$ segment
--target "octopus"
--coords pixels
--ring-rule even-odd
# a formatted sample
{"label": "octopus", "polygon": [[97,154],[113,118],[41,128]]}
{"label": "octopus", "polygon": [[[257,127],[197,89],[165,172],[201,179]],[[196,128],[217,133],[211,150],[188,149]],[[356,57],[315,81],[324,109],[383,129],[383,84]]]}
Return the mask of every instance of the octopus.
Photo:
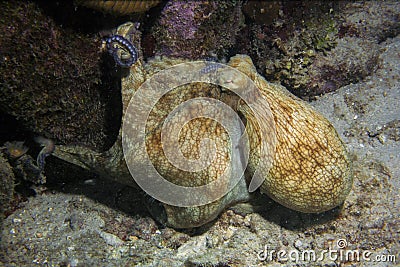
{"label": "octopus", "polygon": [[[215,219],[223,210],[239,202],[247,202],[253,194],[263,193],[287,208],[306,213],[317,213],[329,210],[342,204],[351,190],[353,179],[351,162],[345,146],[332,124],[322,115],[305,102],[291,94],[282,86],[268,82],[260,75],[247,55],[237,55],[232,57],[226,65],[213,66],[213,72],[203,71],[209,66],[209,62],[192,62],[182,59],[156,58],[144,64],[140,59],[129,67],[129,74],[121,80],[123,115],[119,135],[114,145],[108,151],[96,152],[87,147],[68,145],[56,145],[53,155],[106,177],[128,185],[141,188],[147,194],[145,198],[146,206],[154,218],[164,225],[176,228],[188,228],[200,226]],[[126,22],[117,29],[117,35],[125,36],[134,25]],[[158,181],[157,175],[163,179]]]}

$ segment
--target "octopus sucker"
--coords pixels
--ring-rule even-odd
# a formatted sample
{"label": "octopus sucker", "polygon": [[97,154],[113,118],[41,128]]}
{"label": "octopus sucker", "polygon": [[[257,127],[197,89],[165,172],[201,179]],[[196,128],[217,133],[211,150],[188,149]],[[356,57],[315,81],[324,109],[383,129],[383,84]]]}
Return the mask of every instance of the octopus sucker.
{"label": "octopus sucker", "polygon": [[[137,61],[138,57],[138,53],[136,48],[130,41],[123,37],[119,35],[113,35],[105,39],[108,51],[114,59],[117,64],[122,67],[129,67],[135,63]],[[123,51],[127,53],[127,55],[123,54],[122,55]]]}

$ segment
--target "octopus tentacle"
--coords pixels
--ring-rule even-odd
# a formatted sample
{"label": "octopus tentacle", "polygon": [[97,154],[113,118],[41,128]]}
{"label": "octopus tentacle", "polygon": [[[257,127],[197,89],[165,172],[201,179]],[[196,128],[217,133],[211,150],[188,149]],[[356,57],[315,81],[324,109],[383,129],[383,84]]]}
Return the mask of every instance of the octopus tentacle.
{"label": "octopus tentacle", "polygon": [[[122,67],[129,67],[133,65],[138,59],[138,52],[135,46],[127,39],[119,35],[113,35],[113,36],[106,38],[107,49],[108,51],[113,57],[116,63]],[[128,58],[124,58],[120,55],[119,50],[122,50],[121,49],[129,53],[129,57]]]}

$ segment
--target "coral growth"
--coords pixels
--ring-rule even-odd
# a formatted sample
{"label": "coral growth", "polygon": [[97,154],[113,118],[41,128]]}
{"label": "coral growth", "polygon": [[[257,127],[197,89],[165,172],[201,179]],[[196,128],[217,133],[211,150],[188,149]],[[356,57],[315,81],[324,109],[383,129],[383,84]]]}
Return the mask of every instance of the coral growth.
{"label": "coral growth", "polygon": [[[268,80],[281,83],[295,94],[304,98],[311,97],[335,90],[340,87],[361,80],[372,72],[377,64],[378,48],[379,42],[399,32],[398,17],[399,5],[391,2],[378,2],[374,1],[361,3],[304,1],[298,2],[282,2],[279,17],[275,15],[273,22],[261,21],[254,16],[261,9],[251,1],[252,5],[246,4],[244,11],[250,20],[238,44],[241,53],[247,53],[251,55],[259,71],[264,72]],[[265,13],[275,11],[264,8]],[[386,16],[379,16],[380,12],[384,12]],[[254,10],[248,10],[253,6]],[[252,42],[248,42],[249,38]]]}
{"label": "coral growth", "polygon": [[258,24],[270,25],[277,17],[278,19],[279,12],[281,8],[281,1],[257,1],[251,0],[246,2],[243,6],[243,10],[244,14],[252,20],[253,20]]}
{"label": "coral growth", "polygon": [[201,58],[207,56],[211,53],[219,55],[225,55],[228,50],[233,47],[236,41],[236,37],[240,29],[243,25],[243,16],[240,9],[241,5],[239,1],[177,1],[173,0],[168,2],[163,9],[157,24],[153,30],[153,35],[157,41],[156,54],[194,59]]}
{"label": "coral growth", "polygon": [[288,87],[291,91],[298,95],[302,95],[305,88],[307,87],[310,76],[308,68],[319,54],[323,54],[330,50],[336,46],[336,35],[338,31],[334,15],[331,11],[335,5],[331,3],[329,4],[316,3],[310,4],[303,2],[300,5],[296,4],[290,3],[282,3],[279,17],[275,19],[274,23],[259,23],[256,19],[256,23],[249,25],[249,34],[252,41],[251,47],[247,48],[254,59],[259,70],[265,73],[267,78],[272,81],[277,81]]}

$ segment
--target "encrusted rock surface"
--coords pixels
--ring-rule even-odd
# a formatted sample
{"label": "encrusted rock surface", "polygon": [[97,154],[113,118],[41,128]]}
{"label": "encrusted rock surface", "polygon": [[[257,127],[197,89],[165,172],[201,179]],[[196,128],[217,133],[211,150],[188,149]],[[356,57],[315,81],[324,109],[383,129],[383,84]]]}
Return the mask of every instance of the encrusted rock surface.
{"label": "encrusted rock surface", "polygon": [[[106,66],[102,65],[103,54],[100,48],[101,44],[100,38],[79,31],[66,26],[47,14],[45,10],[37,2],[25,1],[5,1],[2,5],[0,13],[0,31],[2,35],[0,42],[0,54],[1,58],[0,71],[0,111],[14,117],[26,130],[66,143],[75,142],[87,144],[100,150],[108,146],[116,129],[114,122],[118,114],[118,91],[113,90],[113,72],[107,73]],[[67,9],[67,17],[72,15]],[[110,105],[114,105],[111,111]]]}
{"label": "encrusted rock surface", "polygon": [[276,3],[271,10],[264,9],[264,13],[276,18],[270,23],[256,21],[249,23],[239,36],[239,52],[251,55],[259,71],[264,72],[268,80],[283,84],[296,95],[305,98],[311,98],[324,93],[333,91],[345,85],[358,82],[373,72],[377,64],[379,44],[387,38],[395,37],[400,31],[399,13],[400,5],[397,1],[372,1],[358,2],[336,1],[304,1],[298,2],[282,1],[277,15],[276,12]]}
{"label": "encrusted rock surface", "polygon": [[214,56],[228,56],[228,51],[233,48],[238,34],[244,23],[244,17],[241,11],[241,6],[240,1],[191,1],[187,2],[172,0],[167,3],[161,13],[160,17],[152,31],[152,35],[156,40],[156,55],[172,56],[182,58],[196,59]]}

